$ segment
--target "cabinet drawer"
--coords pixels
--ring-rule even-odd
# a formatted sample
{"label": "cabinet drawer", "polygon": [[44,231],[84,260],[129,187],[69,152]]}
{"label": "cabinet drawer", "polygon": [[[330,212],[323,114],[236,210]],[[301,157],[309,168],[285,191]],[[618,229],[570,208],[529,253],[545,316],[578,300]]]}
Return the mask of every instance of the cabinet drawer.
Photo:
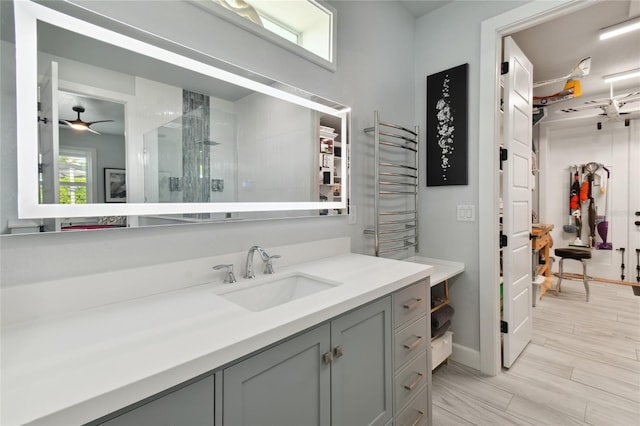
{"label": "cabinet drawer", "polygon": [[402,330],[396,333],[394,342],[395,348],[394,352],[395,358],[395,369],[399,368],[411,359],[426,350],[429,337],[429,331],[427,328],[427,319],[423,316]]}
{"label": "cabinet drawer", "polygon": [[394,314],[394,327],[397,328],[425,314],[427,309],[426,290],[426,282],[422,280],[393,294]]}
{"label": "cabinet drawer", "polygon": [[434,369],[451,355],[452,351],[452,332],[448,330],[445,334],[435,339],[431,342],[432,360],[432,369]]}
{"label": "cabinet drawer", "polygon": [[426,425],[428,422],[428,417],[430,414],[427,410],[428,401],[427,398],[427,389],[425,387],[415,399],[403,410],[397,415],[396,426],[417,426]]}
{"label": "cabinet drawer", "polygon": [[423,352],[424,353],[412,362],[395,376],[395,394],[396,410],[401,410],[413,396],[420,392],[427,382],[428,378],[427,353]]}

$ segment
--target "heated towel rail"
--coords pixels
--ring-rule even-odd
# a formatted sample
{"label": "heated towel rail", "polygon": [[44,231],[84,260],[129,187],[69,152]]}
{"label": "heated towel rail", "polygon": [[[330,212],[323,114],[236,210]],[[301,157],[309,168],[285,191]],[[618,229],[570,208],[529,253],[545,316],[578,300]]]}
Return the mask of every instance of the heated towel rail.
{"label": "heated towel rail", "polygon": [[364,234],[373,234],[375,241],[375,255],[379,256],[385,253],[390,253],[415,247],[418,251],[418,159],[419,131],[417,125],[413,130],[397,125],[380,121],[378,111],[374,111],[374,126],[363,129],[367,133],[373,133],[375,149],[375,187],[374,208],[375,220],[373,229],[366,229]]}

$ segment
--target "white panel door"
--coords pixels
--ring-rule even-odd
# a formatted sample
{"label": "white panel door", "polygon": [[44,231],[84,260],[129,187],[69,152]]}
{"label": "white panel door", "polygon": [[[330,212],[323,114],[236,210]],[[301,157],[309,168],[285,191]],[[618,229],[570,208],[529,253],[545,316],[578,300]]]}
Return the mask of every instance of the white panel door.
{"label": "white panel door", "polygon": [[503,334],[503,365],[509,368],[532,338],[532,288],[531,265],[532,261],[530,235],[531,229],[531,186],[532,82],[532,65],[512,39],[508,36],[504,41],[504,58],[509,64],[508,72],[504,77],[504,138],[503,143],[508,155],[503,165],[503,231],[507,239],[507,246],[503,248],[503,321],[507,323],[507,332]]}
{"label": "white panel door", "polygon": [[[40,80],[39,89],[39,114],[40,119],[39,124],[39,154],[41,166],[40,181],[40,203],[45,204],[55,204],[59,202],[59,182],[58,173],[59,141],[58,122],[59,118],[58,109],[58,62],[52,61],[50,66]],[[51,220],[45,220],[44,225],[48,231],[58,230],[59,225],[57,221]]]}
{"label": "white panel door", "polygon": [[630,193],[628,214],[629,238],[630,247],[628,264],[630,265],[629,276],[629,281],[633,282],[640,283],[640,168],[636,166],[640,163],[640,120],[631,120],[631,127],[630,150],[629,162],[630,175]]}

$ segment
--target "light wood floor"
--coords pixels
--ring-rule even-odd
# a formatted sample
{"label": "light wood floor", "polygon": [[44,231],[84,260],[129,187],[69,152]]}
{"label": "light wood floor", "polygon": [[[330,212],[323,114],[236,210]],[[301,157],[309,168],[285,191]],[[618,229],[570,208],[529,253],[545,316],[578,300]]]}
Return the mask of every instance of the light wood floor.
{"label": "light wood floor", "polygon": [[591,300],[586,302],[582,282],[563,281],[561,294],[547,293],[534,309],[533,339],[512,367],[495,377],[485,376],[476,371],[452,362],[435,370],[433,376],[433,425],[581,425],[640,426],[640,296],[634,296],[631,287],[591,282]]}

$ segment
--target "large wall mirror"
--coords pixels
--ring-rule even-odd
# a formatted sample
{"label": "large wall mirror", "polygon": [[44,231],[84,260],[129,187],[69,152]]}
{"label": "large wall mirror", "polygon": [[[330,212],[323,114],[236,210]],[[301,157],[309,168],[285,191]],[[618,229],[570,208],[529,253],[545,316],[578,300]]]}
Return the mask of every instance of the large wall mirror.
{"label": "large wall mirror", "polygon": [[16,81],[18,178],[18,215],[25,219],[43,219],[48,230],[81,229],[179,223],[209,220],[232,220],[280,217],[285,210],[288,216],[341,214],[347,210],[349,108],[263,78],[257,79],[230,72],[156,44],[93,24],[28,1],[15,2]]}

